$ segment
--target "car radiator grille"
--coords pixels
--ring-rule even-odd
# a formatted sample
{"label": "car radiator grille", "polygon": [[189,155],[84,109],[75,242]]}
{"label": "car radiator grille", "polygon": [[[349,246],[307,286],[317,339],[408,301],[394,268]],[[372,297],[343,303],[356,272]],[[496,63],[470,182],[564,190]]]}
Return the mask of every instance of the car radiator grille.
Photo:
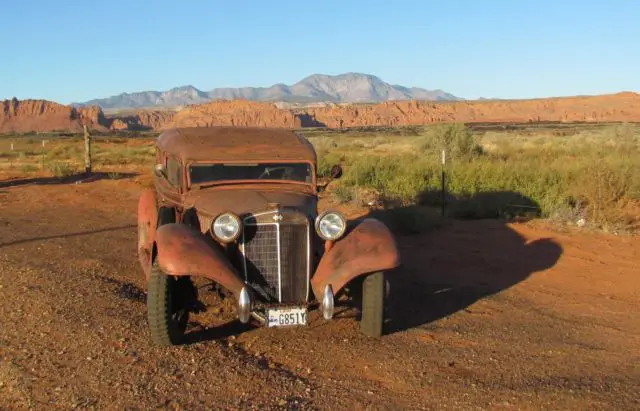
{"label": "car radiator grille", "polygon": [[307,300],[308,294],[309,269],[308,265],[309,249],[309,224],[291,224],[286,222],[270,223],[258,223],[251,219],[245,219],[242,241],[243,260],[246,281],[267,301],[284,303],[303,302]]}

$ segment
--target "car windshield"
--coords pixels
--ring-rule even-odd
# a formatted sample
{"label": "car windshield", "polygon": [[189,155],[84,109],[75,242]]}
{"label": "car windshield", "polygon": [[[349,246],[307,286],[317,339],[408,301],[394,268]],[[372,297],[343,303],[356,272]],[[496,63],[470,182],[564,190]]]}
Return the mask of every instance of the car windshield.
{"label": "car windshield", "polygon": [[213,183],[218,181],[247,180],[277,180],[294,181],[308,183],[312,183],[312,169],[310,163],[265,163],[237,164],[231,163],[229,164],[194,164],[189,167],[189,172],[191,184],[200,184]]}

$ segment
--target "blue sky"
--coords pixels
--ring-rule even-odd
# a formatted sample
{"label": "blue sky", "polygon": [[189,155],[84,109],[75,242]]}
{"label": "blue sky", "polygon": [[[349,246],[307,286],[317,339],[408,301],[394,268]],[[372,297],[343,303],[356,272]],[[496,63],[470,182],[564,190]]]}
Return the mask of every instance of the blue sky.
{"label": "blue sky", "polygon": [[42,98],[67,103],[128,92],[165,89],[190,84],[206,91],[215,87],[268,86],[279,82],[291,84],[312,73],[338,74],[345,72],[371,73],[390,83],[434,89],[439,88],[465,98],[489,97],[520,98],[640,91],[640,1],[590,0],[434,1],[326,0],[313,2],[276,0],[232,1],[69,1],[1,0],[0,19],[4,39],[0,44],[0,98]]}

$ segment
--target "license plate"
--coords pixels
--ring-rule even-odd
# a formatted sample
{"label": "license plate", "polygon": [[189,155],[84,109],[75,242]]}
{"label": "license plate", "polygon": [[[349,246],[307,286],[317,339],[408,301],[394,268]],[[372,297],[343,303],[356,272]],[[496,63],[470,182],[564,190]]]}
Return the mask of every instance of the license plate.
{"label": "license plate", "polygon": [[283,327],[290,326],[307,325],[307,308],[275,308],[273,309],[268,309],[268,327]]}

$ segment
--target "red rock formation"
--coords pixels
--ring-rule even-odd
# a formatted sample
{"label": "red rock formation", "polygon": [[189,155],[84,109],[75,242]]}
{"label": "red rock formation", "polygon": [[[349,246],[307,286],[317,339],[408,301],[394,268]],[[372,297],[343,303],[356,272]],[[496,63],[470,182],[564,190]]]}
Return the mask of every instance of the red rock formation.
{"label": "red rock formation", "polygon": [[0,132],[21,132],[68,131],[81,131],[84,123],[89,125],[91,129],[106,130],[104,126],[104,116],[100,107],[93,107],[77,110],[72,107],[44,100],[26,100],[20,101],[14,98],[0,102]]}
{"label": "red rock formation", "polygon": [[129,130],[130,126],[130,124],[119,118],[115,118],[111,123],[109,128],[114,131]]}
{"label": "red rock formation", "polygon": [[101,131],[105,131],[109,128],[111,121],[106,118],[102,110],[99,106],[90,106],[76,109],[79,116],[80,121],[82,125],[86,124],[92,129]]}
{"label": "red rock formation", "polygon": [[518,122],[541,121],[640,121],[640,94],[626,92],[610,95],[527,100],[436,102],[416,101],[388,102],[377,104],[312,108],[295,111],[313,118],[316,122],[331,128],[343,127],[358,126],[374,126],[419,125],[445,121],[450,122]]}
{"label": "red rock formation", "polygon": [[640,121],[640,94],[626,92],[611,95],[523,100],[470,101],[452,102],[410,101],[385,102],[378,104],[338,105],[287,110],[277,108],[274,104],[253,102],[244,100],[220,101],[186,107],[162,125],[161,129],[173,126],[196,126],[219,125],[285,127],[287,128],[310,127],[331,127],[420,125],[441,122],[494,122],[577,121]]}
{"label": "red rock formation", "polygon": [[153,111],[141,111],[135,114],[136,120],[132,123],[134,128],[141,129],[152,129],[157,130],[165,128],[166,125],[172,121],[176,113],[172,111],[164,110],[155,110]]}
{"label": "red rock formation", "polygon": [[297,128],[301,126],[300,120],[289,110],[279,110],[275,104],[242,100],[219,100],[208,103],[188,106],[176,113],[172,120],[164,124],[163,128],[176,126],[178,127],[201,126],[219,125]]}
{"label": "red rock formation", "polygon": [[336,105],[298,109],[278,109],[275,104],[243,100],[221,101],[189,106],[177,112],[165,110],[141,111],[135,114],[107,119],[98,107],[76,109],[55,103],[39,100],[5,100],[0,107],[0,132],[16,131],[20,132],[61,130],[80,131],[83,124],[89,124],[91,128],[102,130],[161,130],[171,127],[222,125],[294,128],[316,126],[331,127],[421,125],[439,122],[522,122],[555,121],[567,122],[582,121],[602,122],[611,121],[640,121],[640,94],[629,92],[608,95],[524,100],[469,101],[451,102],[409,101],[386,102],[378,104]]}

